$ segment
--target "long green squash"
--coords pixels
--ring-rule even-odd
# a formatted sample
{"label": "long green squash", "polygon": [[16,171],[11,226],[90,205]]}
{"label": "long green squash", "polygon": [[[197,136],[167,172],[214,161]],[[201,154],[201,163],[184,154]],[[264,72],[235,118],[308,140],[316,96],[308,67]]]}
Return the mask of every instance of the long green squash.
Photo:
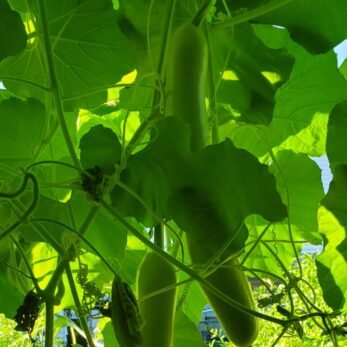
{"label": "long green squash", "polygon": [[171,115],[179,117],[189,124],[191,131],[191,148],[195,150],[202,149],[206,145],[208,137],[208,133],[204,95],[205,95],[205,83],[207,68],[208,51],[205,38],[200,29],[190,23],[179,26],[174,33],[170,41],[169,58],[167,62],[166,94],[166,106],[165,111],[166,115]]}
{"label": "long green squash", "polygon": [[112,282],[112,292],[111,315],[112,324],[118,343],[122,347],[142,347],[143,338],[141,332],[141,320],[136,299],[129,285],[125,282],[117,275]]}
{"label": "long green squash", "polygon": [[[176,283],[177,281],[176,271],[173,265],[154,252],[148,252],[144,258],[139,268],[137,279],[137,292],[139,311],[143,321],[142,331],[143,341],[143,347],[173,347],[173,335],[176,300],[177,296],[177,287],[163,292],[154,294],[154,292],[165,288]],[[155,295],[146,298],[144,297],[153,294]]]}
{"label": "long green squash", "polygon": [[[166,89],[166,115],[173,115],[181,118],[189,125],[191,132],[191,149],[195,151],[204,148],[208,142],[208,130],[205,106],[205,88],[208,57],[208,50],[206,40],[202,31],[191,23],[180,26],[174,33],[171,40],[167,68]],[[202,287],[202,289],[220,321],[229,339],[238,346],[246,347],[251,345],[257,337],[258,331],[258,323],[256,318],[233,307],[211,292]],[[250,286],[244,273],[238,266],[238,259],[233,259],[207,277],[208,281],[228,296],[250,309],[254,309],[255,305]],[[202,266],[210,261],[214,254],[201,245],[201,235],[197,237],[197,231],[207,229],[204,223],[208,221],[208,213],[205,216],[197,226],[196,230],[187,230],[187,240],[191,258],[193,265]],[[225,243],[227,240],[226,225],[214,215],[210,218],[215,220],[215,229],[209,229],[204,242],[209,243],[209,235],[216,233],[217,239],[222,235],[226,235]],[[190,209],[189,203],[185,202],[187,209],[185,214],[190,214],[191,218],[195,219],[196,208]]]}

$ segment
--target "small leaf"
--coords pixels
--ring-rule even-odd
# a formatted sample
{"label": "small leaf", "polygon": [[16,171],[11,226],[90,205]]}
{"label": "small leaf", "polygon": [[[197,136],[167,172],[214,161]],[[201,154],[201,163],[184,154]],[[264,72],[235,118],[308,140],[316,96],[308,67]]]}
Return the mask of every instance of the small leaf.
{"label": "small leaf", "polygon": [[345,275],[347,271],[347,239],[346,235],[347,221],[347,165],[338,165],[335,170],[333,182],[330,185],[328,193],[321,203],[318,216],[319,220],[320,231],[324,239],[324,252],[318,256],[316,260],[318,278],[323,292],[323,296],[327,304],[335,310],[342,310],[347,308],[347,283],[345,279]]}
{"label": "small leaf", "polygon": [[0,300],[0,312],[4,314],[5,314],[5,316],[9,318],[13,318],[16,312],[17,307],[21,304],[23,299],[23,295],[18,292],[17,288],[12,285],[7,278],[1,275],[0,276],[0,282],[1,294],[2,298],[6,298],[6,300]]}
{"label": "small leaf", "polygon": [[347,138],[346,134],[347,128],[347,101],[343,101],[334,107],[330,114],[328,125],[327,144],[326,143],[327,155],[331,166],[342,164],[347,164],[347,159],[346,155],[347,151]]}
{"label": "small leaf", "polygon": [[41,143],[44,141],[46,115],[44,105],[34,99],[30,99],[23,101],[15,98],[11,98],[0,102],[0,136],[1,140],[0,153],[1,163],[7,170],[0,170],[0,178],[5,177],[11,173],[15,173],[20,167],[24,167],[33,162]]}
{"label": "small leaf", "polygon": [[[138,194],[152,211],[156,213],[160,218],[167,214],[167,201],[170,195],[171,186],[169,177],[177,175],[180,175],[181,170],[179,157],[183,154],[188,152],[189,144],[189,136],[188,127],[180,120],[174,117],[166,117],[157,123],[151,132],[150,144],[142,150],[131,156],[128,161],[127,167],[121,174],[120,181]],[[147,226],[152,226],[158,222],[147,209],[128,192],[120,187],[116,187],[111,194],[112,202],[114,206],[126,216],[131,216],[135,218],[140,222]]]}
{"label": "small leaf", "polygon": [[81,164],[86,169],[91,169],[99,166],[104,174],[111,175],[115,170],[115,165],[119,162],[121,154],[121,145],[115,133],[111,129],[103,127],[101,124],[90,129],[88,133],[83,136],[80,142],[81,158]]}
{"label": "small leaf", "polygon": [[[40,23],[45,18],[41,16],[37,0],[34,0],[30,7],[33,11],[32,15],[35,19],[35,23],[30,23],[37,34],[43,26],[47,25],[49,38],[52,49],[52,57],[59,87],[64,102],[65,110],[73,110],[79,108],[95,107],[106,100],[106,90],[108,85],[118,82],[123,75],[133,70],[133,51],[122,33],[117,21],[117,14],[110,0],[78,0],[63,0],[58,2],[54,0],[45,0],[45,7],[47,23]],[[0,75],[13,81],[5,83],[7,88],[23,96],[34,96],[44,101],[45,94],[40,91],[29,83],[13,82],[16,78],[46,87],[50,86],[47,55],[43,47],[47,47],[43,35],[35,35],[28,46],[21,54],[4,60],[0,65]]]}
{"label": "small leaf", "polygon": [[268,166],[259,163],[257,159],[244,150],[237,149],[229,139],[220,144],[208,146],[201,151],[192,153],[184,158],[181,167],[184,173],[171,179],[176,181],[178,193],[171,198],[170,211],[176,223],[185,231],[193,234],[204,249],[215,250],[233,238],[232,247],[234,252],[242,248],[248,233],[241,226],[247,216],[253,214],[259,214],[270,221],[279,221],[286,217],[286,209],[275,187],[274,177],[268,171]]}
{"label": "small leaf", "polygon": [[195,324],[191,321],[189,319],[182,311],[176,313],[174,332],[175,330],[174,339],[174,345],[181,347],[206,347],[198,330]]}
{"label": "small leaf", "polygon": [[25,49],[26,45],[27,37],[24,26],[19,14],[11,9],[6,0],[0,0],[0,43],[1,41],[0,50],[0,61],[5,58],[11,56],[15,55],[19,53]]}
{"label": "small leaf", "polygon": [[339,72],[336,65],[336,56],[331,52],[326,54],[312,57],[311,55],[303,54],[297,60],[290,78],[279,90],[276,95],[276,105],[274,111],[274,116],[270,128],[272,136],[271,142],[273,146],[281,145],[281,148],[317,156],[324,154],[327,129],[328,115],[335,104],[347,98],[347,83],[343,78]]}
{"label": "small leaf", "polygon": [[[324,53],[333,48],[347,37],[347,30],[345,24],[347,20],[347,14],[344,0],[331,0],[328,2],[324,0],[293,0],[276,9],[256,18],[256,22],[284,27],[289,30],[291,37],[312,53],[317,54]],[[264,1],[255,1],[235,0],[229,2],[231,5],[231,9],[236,10],[245,6],[249,10],[253,9],[264,4]],[[334,18],[334,25],[332,25],[331,18]]]}

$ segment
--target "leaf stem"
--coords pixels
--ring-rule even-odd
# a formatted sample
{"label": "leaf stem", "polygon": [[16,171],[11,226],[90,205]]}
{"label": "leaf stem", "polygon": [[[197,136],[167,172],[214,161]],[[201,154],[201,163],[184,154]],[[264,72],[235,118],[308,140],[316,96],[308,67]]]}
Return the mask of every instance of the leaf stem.
{"label": "leaf stem", "polygon": [[70,266],[68,263],[65,266],[65,270],[73,298],[79,318],[83,331],[85,332],[87,341],[88,341],[89,347],[95,347],[95,344],[89,328],[88,325],[87,321],[83,313],[82,306],[80,302],[77,290],[75,283]]}
{"label": "leaf stem", "polygon": [[271,148],[269,151],[270,156],[274,163],[277,167],[283,179],[285,189],[287,197],[287,204],[288,218],[287,216],[288,222],[288,230],[290,241],[291,241],[294,254],[299,268],[299,273],[300,273],[299,277],[301,278],[303,274],[300,258],[294,243],[294,239],[293,234],[291,227],[290,208],[290,204],[289,189],[287,179],[284,172],[281,167],[276,158]]}
{"label": "leaf stem", "polygon": [[252,20],[263,15],[265,15],[289,3],[292,0],[272,0],[263,5],[236,16],[214,24],[214,27],[220,29],[239,24]]}
{"label": "leaf stem", "polygon": [[2,193],[1,192],[0,197],[5,197],[11,195],[15,197],[23,191],[26,186],[27,182],[29,179],[32,181],[33,187],[33,200],[31,204],[21,217],[6,230],[0,235],[0,241],[5,237],[7,236],[25,222],[28,217],[32,214],[36,207],[38,203],[39,197],[39,186],[36,178],[33,174],[29,173],[26,173],[24,179],[22,186],[17,192],[10,194]]}
{"label": "leaf stem", "polygon": [[45,0],[39,0],[39,6],[41,18],[41,25],[43,34],[43,38],[46,54],[49,71],[51,87],[51,92],[54,98],[57,113],[57,117],[64,139],[66,144],[70,155],[73,162],[76,167],[81,167],[80,163],[78,158],[67,127],[64,116],[64,108],[63,108],[61,92],[59,87],[57,75],[55,69],[52,46],[50,40],[47,19],[45,4]]}
{"label": "leaf stem", "polygon": [[57,225],[64,229],[66,229],[73,233],[90,247],[93,252],[101,259],[111,272],[115,275],[117,275],[117,273],[110,264],[97,249],[93,246],[91,242],[90,242],[82,235],[76,230],[68,225],[67,225],[63,223],[52,219],[44,218],[36,218],[31,221],[33,222],[43,222],[52,223]]}
{"label": "leaf stem", "polygon": [[68,168],[73,169],[79,172],[80,173],[85,175],[92,179],[95,177],[89,173],[90,172],[84,170],[79,166],[77,167],[68,163],[63,162],[54,160],[45,160],[43,161],[35,162],[29,165],[26,169],[26,171],[28,171],[32,168],[36,166],[47,164],[51,165],[51,164],[64,166]]}
{"label": "leaf stem", "polygon": [[31,279],[33,283],[37,293],[40,295],[42,295],[42,291],[43,292],[39,286],[38,281],[34,274],[30,264],[23,249],[23,248],[17,240],[11,235],[10,237],[12,241],[16,246],[21,256],[30,275],[30,279]]}
{"label": "leaf stem", "polygon": [[212,123],[212,144],[216,144],[219,143],[219,125],[217,109],[216,94],[216,85],[214,77],[215,73],[213,61],[213,51],[211,43],[210,31],[208,26],[206,23],[205,29],[207,44],[209,49],[208,68],[208,80],[209,102],[209,106],[208,113],[209,123]]}
{"label": "leaf stem", "polygon": [[243,258],[240,264],[241,265],[243,265],[254,250],[258,245],[264,236],[265,234],[272,224],[270,221],[267,225],[256,240],[252,247],[251,248],[248,252]]}
{"label": "leaf stem", "polygon": [[148,205],[135,191],[125,184],[120,181],[117,181],[116,184],[117,185],[123,189],[135,198],[151,215],[155,218],[157,222],[162,223],[176,238],[181,249],[182,255],[182,259],[184,259],[184,247],[182,241],[176,231],[164,220],[153,211]]}
{"label": "leaf stem", "polygon": [[164,249],[164,225],[161,223],[160,223],[154,227],[154,243],[159,247],[162,249]]}
{"label": "leaf stem", "polygon": [[198,10],[191,22],[192,22],[192,24],[198,27],[201,26],[209,12],[209,11],[213,4],[213,0],[205,0],[205,1]]}
{"label": "leaf stem", "polygon": [[281,332],[276,338],[272,345],[270,346],[272,347],[276,347],[278,342],[279,342],[284,335],[288,329],[288,326],[287,326],[283,327],[283,328]]}
{"label": "leaf stem", "polygon": [[44,92],[51,92],[51,89],[47,87],[45,87],[34,82],[20,78],[12,77],[0,76],[0,80],[4,82],[8,81],[11,82],[16,82],[28,85],[35,88],[42,90]]}
{"label": "leaf stem", "polygon": [[[162,36],[158,62],[157,68],[157,72],[159,77],[160,90],[162,90],[162,84],[164,80],[165,70],[165,65],[167,49],[169,42],[169,37],[172,25],[174,10],[176,4],[176,0],[171,0],[171,2],[167,2],[167,11],[164,17],[164,23],[167,23],[166,27],[164,28]],[[125,153],[126,157],[130,156],[132,152],[136,147],[138,143],[142,142],[143,137],[157,119],[161,118],[160,110],[156,110],[152,107],[152,111],[150,115],[143,121],[129,142],[125,149]],[[155,90],[152,102],[152,106],[157,105],[160,101],[160,92],[157,90]],[[149,41],[148,36],[149,32],[147,34],[147,45]]]}

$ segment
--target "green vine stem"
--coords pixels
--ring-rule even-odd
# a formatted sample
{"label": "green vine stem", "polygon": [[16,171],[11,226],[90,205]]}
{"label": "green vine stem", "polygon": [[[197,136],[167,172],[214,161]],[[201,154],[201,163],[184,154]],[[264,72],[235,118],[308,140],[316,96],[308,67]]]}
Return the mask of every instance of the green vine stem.
{"label": "green vine stem", "polygon": [[262,279],[262,277],[258,275],[258,273],[250,269],[247,269],[247,272],[251,273],[253,277],[254,277],[264,286],[271,296],[273,299],[275,296],[275,292],[273,291],[268,283]]}
{"label": "green vine stem", "polygon": [[168,223],[155,213],[141,197],[133,190],[128,186],[120,181],[117,181],[116,184],[117,185],[123,189],[135,198],[156,220],[159,223],[163,224],[176,238],[181,249],[182,255],[183,262],[184,260],[184,247],[182,241],[180,237],[177,233]]}
{"label": "green vine stem", "polygon": [[[268,250],[276,260],[277,262],[285,273],[289,280],[289,285],[293,288],[294,288],[303,303],[309,312],[310,310],[310,306],[320,313],[324,312],[320,309],[310,301],[307,297],[302,291],[297,284],[297,281],[301,279],[300,278],[296,278],[291,275],[281,260],[268,244],[263,243],[263,244]],[[324,329],[321,324],[314,319],[313,319],[315,323],[320,329],[324,330]],[[289,288],[288,293],[288,295],[292,295],[290,289],[292,288]],[[292,303],[292,298],[291,301]]]}
{"label": "green vine stem", "polygon": [[[143,75],[139,80],[134,83],[134,90],[131,94],[131,97],[128,103],[126,113],[123,124],[122,137],[122,146],[121,161],[120,166],[122,171],[126,166],[128,155],[126,149],[126,134],[128,119],[129,118],[134,100],[134,96],[141,85],[143,80],[157,74],[152,72],[153,73],[148,73]],[[113,175],[116,179],[118,179],[119,173],[117,170],[116,171]],[[155,92],[161,94],[161,89],[158,88]]]}
{"label": "green vine stem", "polygon": [[61,277],[64,271],[64,267],[65,263],[61,262],[54,271],[52,276],[49,281],[48,285],[46,287],[42,292],[42,296],[44,300],[46,309],[45,333],[45,347],[53,347],[54,331],[54,315],[55,293],[56,289],[61,279]]}
{"label": "green vine stem", "polygon": [[38,182],[36,178],[33,174],[29,173],[25,173],[24,179],[22,185],[19,190],[14,193],[0,193],[0,197],[11,198],[13,199],[23,192],[27,184],[28,180],[31,180],[33,185],[33,200],[31,204],[18,220],[15,222],[3,232],[0,235],[0,241],[7,236],[25,222],[28,217],[32,214],[36,207],[38,202],[39,196],[39,187]]}
{"label": "green vine stem", "polygon": [[43,86],[34,82],[26,80],[21,78],[13,77],[0,76],[0,80],[4,82],[8,81],[11,82],[18,82],[22,84],[26,84],[27,85],[38,89],[45,92],[50,92],[51,90],[52,89]]}
{"label": "green vine stem", "polygon": [[205,27],[205,31],[209,54],[208,65],[208,81],[209,103],[208,113],[209,117],[209,123],[212,123],[212,144],[216,144],[219,143],[219,123],[217,110],[216,93],[215,73],[213,61],[212,47],[209,27],[206,22]]}
{"label": "green vine stem", "polygon": [[16,267],[8,263],[2,258],[0,258],[0,263],[14,271],[18,273],[24,277],[28,278],[28,279],[32,280],[32,277],[19,269]]}
{"label": "green vine stem", "polygon": [[94,179],[94,176],[92,175],[87,171],[86,171],[79,166],[77,167],[74,165],[60,161],[52,160],[43,160],[45,161],[40,161],[30,164],[26,169],[26,171],[28,171],[37,166],[49,164],[47,165],[58,165],[66,167],[77,171],[81,174],[85,175],[89,178]]}
{"label": "green vine stem", "polygon": [[[174,241],[171,252],[172,256],[176,258],[180,248],[184,249],[183,248],[183,244],[182,241],[183,233],[184,233],[182,229],[179,229],[178,233],[177,231],[177,237],[176,241]],[[184,262],[184,256],[182,259],[182,262]]]}
{"label": "green vine stem", "polygon": [[[49,231],[48,231],[40,225],[39,224],[35,225],[32,224],[30,218],[27,218],[27,223],[48,243],[60,254],[63,254],[63,249],[59,243],[52,237]],[[17,200],[11,200],[10,202],[11,204],[13,209],[17,209],[20,213],[24,213],[22,212],[25,208],[25,207],[21,201]]]}
{"label": "green vine stem", "polygon": [[11,199],[15,198],[21,194],[25,189],[29,180],[33,180],[37,183],[36,177],[34,175],[26,173],[24,176],[21,186],[16,191],[12,193],[0,192],[0,198],[6,198]]}
{"label": "green vine stem", "polygon": [[254,9],[241,14],[234,17],[229,18],[221,22],[213,24],[216,28],[221,29],[225,28],[246,22],[254,19],[261,16],[269,13],[289,3],[292,0],[272,0],[263,5],[258,7]]}
{"label": "green vine stem", "polygon": [[46,55],[50,78],[51,88],[50,88],[54,99],[56,108],[58,121],[66,144],[71,158],[73,162],[76,167],[80,167],[80,163],[76,153],[65,121],[64,114],[64,110],[62,102],[61,91],[60,92],[57,76],[55,69],[53,54],[53,49],[50,40],[46,14],[45,1],[43,0],[39,0],[39,7],[41,18],[41,25],[43,37],[43,42],[45,49]]}
{"label": "green vine stem", "polygon": [[251,248],[248,252],[243,258],[240,264],[241,265],[243,265],[254,250],[257,247],[264,236],[265,234],[272,224],[273,223],[269,222],[254,243]]}
{"label": "green vine stem", "polygon": [[33,222],[43,222],[55,224],[59,226],[63,229],[69,230],[71,232],[79,238],[88,245],[88,246],[103,262],[114,275],[117,275],[117,273],[110,264],[96,248],[82,235],[76,230],[68,225],[65,224],[58,221],[46,218],[36,218],[31,221]]}
{"label": "green vine stem", "polygon": [[[141,123],[139,127],[136,131],[125,149],[125,153],[126,157],[129,157],[138,144],[141,143],[143,138],[148,131],[157,120],[162,117],[159,106],[159,112],[154,105],[160,104],[160,100],[162,92],[158,92],[158,90],[155,90],[152,102],[152,111],[150,115]],[[157,73],[159,77],[159,90],[162,90],[162,84],[164,80],[165,70],[165,66],[167,47],[169,41],[169,37],[172,25],[174,9],[176,4],[176,0],[171,0],[171,2],[167,2],[167,9],[166,13],[164,17],[164,22],[167,24],[163,31],[161,43],[157,68]],[[147,42],[149,41],[147,36]]]}
{"label": "green vine stem", "polygon": [[[66,272],[77,310],[81,313],[81,307],[77,292],[69,264],[70,259],[75,256],[75,253],[71,246],[69,248],[58,263],[56,268],[53,273],[47,286],[43,292],[43,296],[46,304],[49,308],[51,303],[53,306],[55,302],[55,294],[57,287],[59,290],[59,286],[64,270]],[[83,236],[88,229],[90,225],[93,221],[99,209],[99,206],[92,206],[90,210],[80,228],[79,234]],[[86,335],[90,347],[95,347],[86,321],[82,314],[80,315],[81,323],[82,327]],[[46,329],[50,330],[49,322],[46,321]],[[54,345],[47,345],[44,347],[51,347]]]}
{"label": "green vine stem", "polygon": [[33,283],[36,291],[39,295],[42,295],[42,291],[43,292],[39,286],[38,281],[34,274],[31,266],[23,249],[19,242],[11,235],[10,236],[10,237],[12,241],[16,246],[24,262],[28,272],[30,276],[29,276]]}
{"label": "green vine stem", "polygon": [[191,22],[192,22],[192,24],[198,27],[202,25],[206,18],[210,10],[213,5],[213,0],[205,0],[202,4],[193,18]]}
{"label": "green vine stem", "polygon": [[65,270],[69,284],[73,298],[76,308],[81,325],[84,332],[89,345],[89,347],[95,347],[95,344],[89,328],[88,325],[87,321],[83,313],[82,305],[81,305],[72,272],[69,264],[67,263],[65,266]]}
{"label": "green vine stem", "polygon": [[164,249],[164,225],[161,223],[160,223],[154,227],[154,243],[159,247],[162,249]]}
{"label": "green vine stem", "polygon": [[54,301],[50,299],[49,300],[45,300],[45,313],[46,311],[45,318],[45,347],[54,347],[53,343],[54,341]]}
{"label": "green vine stem", "polygon": [[[169,39],[170,34],[172,29],[172,25],[174,16],[174,12],[176,5],[176,1],[178,0],[172,0],[169,2],[167,2],[167,5],[166,12],[164,16],[164,21],[162,22],[166,23],[166,24],[162,33],[158,63],[156,71],[157,71],[161,81],[164,81],[165,72],[166,64],[166,58],[168,49]],[[147,32],[149,36],[149,30]]]}
{"label": "green vine stem", "polygon": [[[152,297],[154,297],[158,295],[171,290],[177,287],[184,285],[190,285],[193,281],[192,277],[187,279],[183,280],[172,284],[157,290],[153,291],[148,294],[141,297],[142,298],[138,300],[138,303],[145,301]],[[175,306],[178,307],[178,305]]]}
{"label": "green vine stem", "polygon": [[275,341],[272,343],[271,347],[276,347],[278,343],[284,335],[288,329],[289,327],[290,326],[285,326],[282,330],[280,334],[276,337]]}
{"label": "green vine stem", "polygon": [[286,287],[288,287],[288,285],[286,281],[281,277],[280,276],[268,271],[262,269],[254,268],[248,268],[244,266],[241,266],[241,268],[245,271],[247,271],[253,273],[261,273],[266,275],[270,277],[270,278],[274,278],[279,281]]}
{"label": "green vine stem", "polygon": [[244,224],[245,223],[241,222],[237,230],[231,238],[222,244],[222,245],[211,257],[208,262],[203,265],[200,274],[204,277],[208,276],[214,272],[220,267],[230,260],[236,258],[240,253],[240,252],[233,254],[229,257],[222,259],[221,258],[224,253],[232,243],[237,236],[238,236],[241,231]]}
{"label": "green vine stem", "polygon": [[289,189],[287,179],[284,172],[281,167],[276,158],[271,148],[270,147],[269,152],[270,156],[274,163],[277,167],[283,179],[286,193],[287,197],[287,204],[288,218],[287,216],[288,222],[288,228],[289,236],[297,263],[299,268],[300,278],[302,277],[303,273],[301,263],[299,256],[299,255],[295,246],[293,234],[291,227],[290,210],[290,204]]}
{"label": "green vine stem", "polygon": [[285,320],[266,315],[254,310],[250,309],[229,297],[202,277],[195,271],[180,262],[165,252],[149,240],[140,232],[135,228],[125,219],[120,215],[121,214],[106,202],[101,199],[100,205],[106,209],[111,215],[127,228],[129,232],[130,232],[147,246],[159,255],[187,274],[193,279],[197,281],[206,288],[230,305],[243,312],[271,322],[279,324],[283,326],[289,323],[292,323],[308,319],[314,317],[322,317],[329,316],[329,314],[317,312],[295,317]]}
{"label": "green vine stem", "polygon": [[[102,87],[97,87],[89,89],[87,92],[81,93],[77,95],[68,97],[64,97],[61,99],[65,102],[68,102],[73,101],[80,98],[87,97],[94,94],[98,92],[101,92],[109,89],[120,88],[130,88],[136,85],[133,83],[120,83],[114,84],[113,82],[112,84],[106,85],[100,86]],[[146,85],[142,84],[140,88],[155,89],[161,90],[157,87],[152,85]]]}

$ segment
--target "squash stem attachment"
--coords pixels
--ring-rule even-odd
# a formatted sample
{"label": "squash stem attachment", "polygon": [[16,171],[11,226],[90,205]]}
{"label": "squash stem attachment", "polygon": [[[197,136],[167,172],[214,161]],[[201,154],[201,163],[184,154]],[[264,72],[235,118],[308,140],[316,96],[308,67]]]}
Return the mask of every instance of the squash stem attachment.
{"label": "squash stem attachment", "polygon": [[165,228],[163,224],[161,223],[160,223],[154,227],[154,242],[156,245],[162,249],[164,249],[164,235],[165,231],[164,228]]}
{"label": "squash stem attachment", "polygon": [[0,241],[5,237],[9,235],[12,231],[16,230],[19,226],[25,222],[28,217],[32,214],[36,207],[39,199],[39,186],[38,182],[36,178],[33,174],[29,173],[25,173],[25,175],[21,186],[16,192],[12,193],[0,193],[0,197],[8,198],[13,199],[20,195],[25,189],[29,180],[31,180],[33,187],[33,200],[31,204],[19,219],[8,228],[4,232],[0,234]]}
{"label": "squash stem attachment", "polygon": [[192,20],[192,24],[198,27],[200,27],[206,18],[213,4],[213,1],[211,0],[206,0],[201,6],[197,12]]}

